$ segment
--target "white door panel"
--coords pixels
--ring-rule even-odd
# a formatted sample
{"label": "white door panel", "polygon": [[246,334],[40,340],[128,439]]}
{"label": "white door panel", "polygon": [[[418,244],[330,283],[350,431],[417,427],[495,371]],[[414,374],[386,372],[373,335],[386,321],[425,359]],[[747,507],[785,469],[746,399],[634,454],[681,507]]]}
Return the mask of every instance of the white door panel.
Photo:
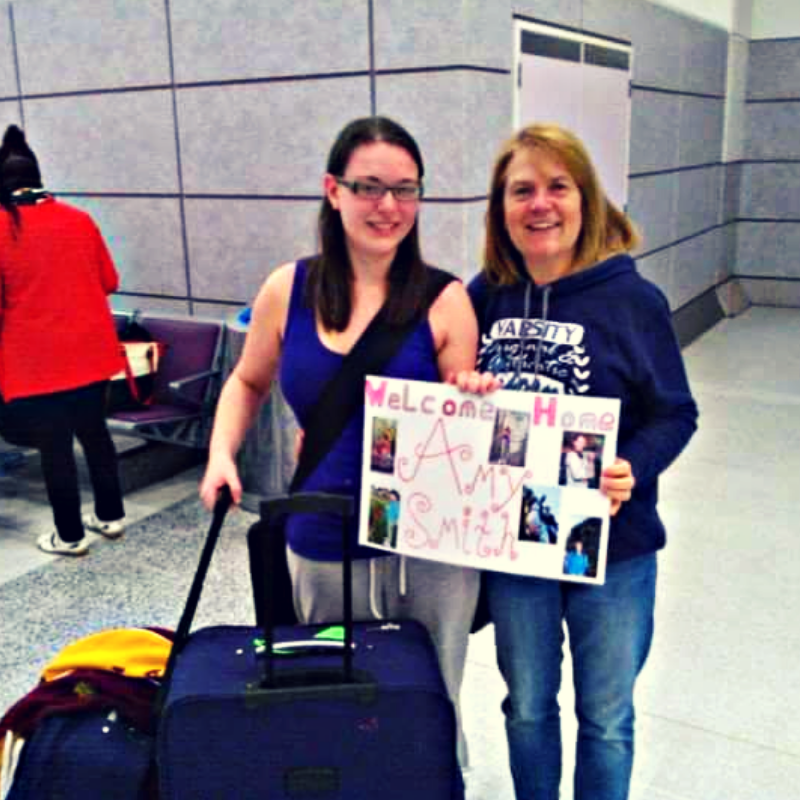
{"label": "white door panel", "polygon": [[630,121],[630,87],[632,52],[630,45],[575,31],[569,31],[516,19],[515,30],[515,62],[518,77],[514,107],[516,128],[535,122],[555,122],[574,132],[585,144],[599,173],[608,196],[623,209],[627,200]]}

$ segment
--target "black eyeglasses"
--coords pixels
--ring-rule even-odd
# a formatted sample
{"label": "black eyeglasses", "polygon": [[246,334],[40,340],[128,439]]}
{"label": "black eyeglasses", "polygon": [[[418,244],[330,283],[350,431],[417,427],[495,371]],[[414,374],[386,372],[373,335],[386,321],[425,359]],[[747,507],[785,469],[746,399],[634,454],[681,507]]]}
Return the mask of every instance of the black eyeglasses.
{"label": "black eyeglasses", "polygon": [[379,182],[349,181],[337,176],[336,182],[352,191],[358,197],[375,201],[381,200],[390,191],[397,202],[411,202],[419,200],[424,192],[421,184],[404,184],[393,186],[388,186]]}

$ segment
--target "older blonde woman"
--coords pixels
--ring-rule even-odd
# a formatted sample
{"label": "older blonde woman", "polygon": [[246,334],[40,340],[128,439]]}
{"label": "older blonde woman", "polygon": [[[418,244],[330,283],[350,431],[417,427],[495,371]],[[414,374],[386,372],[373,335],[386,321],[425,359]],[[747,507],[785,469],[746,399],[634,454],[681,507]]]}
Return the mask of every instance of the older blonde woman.
{"label": "older blonde woman", "polygon": [[639,275],[629,253],[638,240],[630,220],[606,198],[586,149],[574,135],[556,125],[532,125],[521,130],[503,146],[492,171],[483,271],[469,286],[481,333],[477,372],[461,372],[456,381],[462,389],[485,392],[502,383],[505,388],[620,398],[621,412],[616,462],[603,470],[599,488],[610,497],[612,517],[605,584],[600,587],[492,572],[487,577],[489,605],[495,626],[498,661],[509,691],[503,705],[517,799],[557,800],[561,776],[560,712],[558,702],[565,623],[572,653],[578,727],[574,800],[624,800],[628,795],[633,756],[633,685],[645,662],[652,640],[657,551],[665,545],[665,531],[656,509],[658,477],[686,446],[696,427],[697,408],[691,396],[665,298],[657,288]]}

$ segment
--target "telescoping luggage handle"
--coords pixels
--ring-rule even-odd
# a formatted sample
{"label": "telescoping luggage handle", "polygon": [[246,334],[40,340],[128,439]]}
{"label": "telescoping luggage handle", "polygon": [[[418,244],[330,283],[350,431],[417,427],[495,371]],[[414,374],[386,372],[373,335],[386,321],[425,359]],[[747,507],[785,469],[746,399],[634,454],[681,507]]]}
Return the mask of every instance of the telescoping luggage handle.
{"label": "telescoping luggage handle", "polygon": [[214,551],[227,513],[233,501],[229,487],[225,485],[221,489],[214,507],[212,520],[185,606],[176,631],[173,644],[156,701],[156,712],[160,713],[168,691],[177,658],[188,640],[191,627]]}
{"label": "telescoping luggage handle", "polygon": [[[348,524],[354,510],[353,497],[319,492],[300,492],[268,499],[261,501],[261,518],[264,525],[251,527],[248,537],[268,534],[274,522],[286,516],[299,513],[312,514],[331,514],[341,517],[342,525],[343,611],[344,638],[342,651],[343,657],[343,683],[354,682],[353,664],[352,552]],[[269,546],[260,548],[250,544],[250,553],[262,552],[264,561],[262,568],[267,580],[253,581],[254,593],[263,595],[254,598],[258,608],[263,609],[263,633],[265,650],[263,684],[265,688],[274,685],[275,680],[273,644],[274,640],[274,605],[270,596],[269,576],[275,573],[275,550]],[[251,564],[251,571],[254,577],[257,573],[258,565]]]}
{"label": "telescoping luggage handle", "polygon": [[[352,605],[352,556],[347,521],[353,512],[354,504],[352,497],[320,493],[298,493],[262,501],[262,519],[267,520],[293,513],[332,513],[342,517],[343,539],[344,617],[345,638],[343,654],[344,664],[343,678],[345,683],[353,683],[352,649],[353,636]],[[213,554],[227,513],[233,502],[229,487],[223,485],[214,508],[212,520],[181,618],[178,625],[162,682],[155,703],[156,715],[161,713],[167,696],[178,656],[186,645]],[[264,686],[272,685],[274,672],[272,652],[274,626],[271,619],[272,605],[266,597],[254,597],[255,602],[265,609],[263,631],[266,647]],[[265,561],[271,562],[264,564],[265,574],[270,575],[272,557],[271,548],[267,547],[263,549]],[[261,585],[268,592],[269,582],[264,580]],[[249,535],[254,535],[252,526]]]}

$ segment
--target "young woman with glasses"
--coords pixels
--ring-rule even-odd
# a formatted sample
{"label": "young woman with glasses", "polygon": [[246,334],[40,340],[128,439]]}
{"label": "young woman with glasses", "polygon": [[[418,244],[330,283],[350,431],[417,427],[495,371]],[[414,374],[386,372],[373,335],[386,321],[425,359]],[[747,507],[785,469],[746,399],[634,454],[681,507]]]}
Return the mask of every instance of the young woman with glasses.
{"label": "young woman with glasses", "polygon": [[[418,321],[382,374],[392,378],[437,381],[475,366],[478,327],[465,287],[456,279],[447,284],[429,308],[424,308],[427,288],[438,272],[424,263],[420,252],[418,218],[424,169],[418,145],[404,128],[383,116],[353,120],[340,133],[329,154],[319,217],[319,254],[313,257],[283,265],[270,275],[257,296],[242,357],[221,392],[210,448],[210,459],[200,494],[206,506],[212,508],[219,489],[227,483],[237,503],[242,493],[234,456],[276,377],[302,429],[321,390],[385,303],[391,325]],[[425,560],[406,558],[357,545],[357,524],[350,530],[354,546],[353,597],[355,619],[366,620],[387,617],[418,619],[427,627],[435,643],[446,684],[456,708],[479,581],[476,571]],[[286,528],[295,607],[302,623],[321,623],[342,618],[341,526],[318,515],[300,515],[289,520]],[[362,407],[301,489],[348,494],[360,505],[364,413]],[[463,765],[467,757],[461,736],[460,756]]]}

